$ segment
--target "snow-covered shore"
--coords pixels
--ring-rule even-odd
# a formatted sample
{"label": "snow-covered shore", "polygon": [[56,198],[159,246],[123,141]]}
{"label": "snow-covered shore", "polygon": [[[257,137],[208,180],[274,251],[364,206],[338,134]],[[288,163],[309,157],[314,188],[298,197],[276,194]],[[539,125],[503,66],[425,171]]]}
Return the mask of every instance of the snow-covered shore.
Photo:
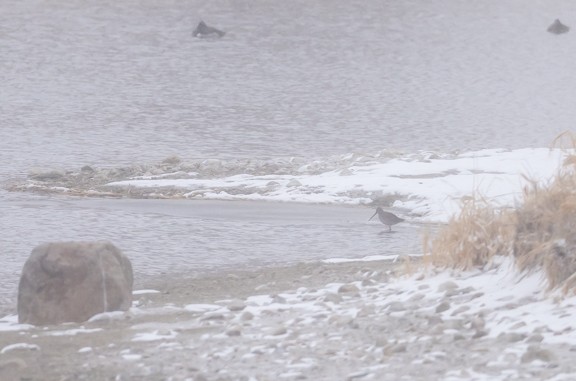
{"label": "snow-covered shore", "polygon": [[546,183],[557,175],[563,161],[571,151],[543,148],[531,149],[492,149],[450,154],[426,152],[405,155],[383,151],[367,155],[349,154],[306,161],[299,159],[226,160],[206,159],[188,162],[177,157],[169,158],[156,165],[138,165],[131,167],[111,169],[84,167],[77,171],[66,172],[52,171],[31,173],[27,181],[14,184],[10,189],[98,197],[163,198],[182,198],[198,200],[241,200],[320,204],[368,205],[392,206],[405,211],[421,222],[446,222],[461,209],[461,198],[475,195],[502,207],[514,207],[522,198],[523,188],[532,182]]}
{"label": "snow-covered shore", "polygon": [[135,305],[129,312],[100,315],[87,324],[40,328],[17,325],[13,315],[0,320],[1,379],[12,374],[32,379],[205,380],[336,380],[431,380],[493,380],[538,379],[568,380],[576,370],[571,354],[576,348],[576,333],[571,322],[576,302],[574,298],[556,299],[544,291],[538,274],[518,276],[507,261],[492,268],[474,272],[424,271],[415,264],[393,264],[387,261],[303,264],[254,272],[237,272],[203,278],[173,280],[150,285],[150,289],[135,291]]}

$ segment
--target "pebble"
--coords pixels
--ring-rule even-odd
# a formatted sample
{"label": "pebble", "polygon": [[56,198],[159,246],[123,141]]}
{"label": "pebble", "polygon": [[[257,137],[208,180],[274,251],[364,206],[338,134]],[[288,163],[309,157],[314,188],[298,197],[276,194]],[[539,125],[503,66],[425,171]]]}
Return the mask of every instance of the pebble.
{"label": "pebble", "polygon": [[225,332],[226,335],[231,337],[236,336],[241,336],[241,332],[242,332],[241,328],[238,326],[230,326],[232,327],[228,327]]}
{"label": "pebble", "polygon": [[268,334],[272,336],[276,336],[283,335],[287,333],[287,329],[285,327],[281,326],[276,326],[278,327],[273,327],[269,330]]}
{"label": "pebble", "polygon": [[391,312],[396,312],[405,311],[406,309],[406,307],[404,303],[397,301],[395,301],[388,304],[388,311]]}
{"label": "pebble", "polygon": [[529,363],[533,361],[538,360],[545,362],[549,362],[554,358],[551,352],[547,350],[541,348],[537,345],[530,345],[524,354],[522,355],[521,360],[522,363]]}
{"label": "pebble", "polygon": [[444,321],[444,324],[446,328],[447,329],[462,330],[464,327],[464,320],[460,319],[448,319]]}
{"label": "pebble", "polygon": [[437,292],[441,292],[458,289],[459,287],[455,282],[451,281],[447,281],[439,285],[437,290],[439,291]]}
{"label": "pebble", "polygon": [[17,343],[9,345],[8,345],[4,347],[0,350],[0,354],[3,354],[11,351],[18,350],[22,350],[29,351],[27,350],[33,351],[40,350],[39,346],[35,344],[21,343]]}
{"label": "pebble", "polygon": [[348,375],[346,378],[347,381],[350,381],[362,378],[367,376],[371,373],[368,371],[359,371],[361,372],[356,372]]}
{"label": "pebble", "polygon": [[349,315],[332,315],[328,320],[329,324],[334,324],[338,326],[342,326],[350,324],[354,321],[353,317]]}
{"label": "pebble", "polygon": [[540,334],[536,333],[538,334],[534,334],[529,337],[528,338],[526,341],[528,343],[539,343],[543,341],[544,339],[544,337]]}
{"label": "pebble", "polygon": [[343,284],[345,285],[341,285],[338,290],[338,293],[357,293],[359,292],[359,288],[354,284]]}
{"label": "pebble", "polygon": [[326,293],[328,294],[324,295],[323,300],[325,302],[331,302],[337,304],[338,304],[342,301],[342,297],[339,295],[335,293]]}
{"label": "pebble", "polygon": [[227,306],[227,308],[231,311],[236,312],[234,311],[239,311],[243,310],[246,306],[245,302],[243,300],[235,299],[236,300],[232,300]]}
{"label": "pebble", "polygon": [[440,313],[448,310],[451,308],[450,303],[446,301],[444,301],[437,305],[438,306],[434,309],[436,313]]}
{"label": "pebble", "polygon": [[0,362],[0,379],[4,381],[15,380],[28,380],[28,378],[21,377],[23,371],[27,368],[27,364],[23,359],[19,358],[9,358],[11,359],[4,360]]}
{"label": "pebble", "polygon": [[485,326],[485,321],[483,317],[479,316],[475,317],[471,320],[471,328],[477,331],[479,331],[484,330]]}
{"label": "pebble", "polygon": [[209,313],[205,313],[200,319],[201,321],[212,320],[221,320],[225,319],[225,318],[224,314],[217,312],[207,312]]}
{"label": "pebble", "polygon": [[376,312],[375,306],[373,305],[366,305],[361,307],[357,314],[357,317],[362,317],[373,316]]}
{"label": "pebble", "polygon": [[244,311],[240,316],[240,320],[245,321],[251,320],[255,317],[254,316],[251,312],[247,311]]}
{"label": "pebble", "polygon": [[470,300],[472,300],[483,296],[485,294],[482,292],[479,292],[475,293],[470,296]]}
{"label": "pebble", "polygon": [[489,333],[488,332],[484,330],[476,330],[472,337],[473,339],[477,339],[485,336]]}
{"label": "pebble", "polygon": [[471,286],[468,286],[468,287],[461,289],[460,288],[460,293],[463,294],[467,294],[472,292],[475,291],[475,288]]}
{"label": "pebble", "polygon": [[402,353],[407,351],[407,344],[405,343],[398,343],[394,345],[393,345],[391,349],[393,353]]}
{"label": "pebble", "polygon": [[499,340],[511,343],[518,342],[523,340],[526,338],[526,334],[519,333],[515,332],[509,332],[507,333],[501,333],[498,337]]}
{"label": "pebble", "polygon": [[291,179],[287,184],[286,186],[289,187],[298,187],[302,186],[301,182],[295,179]]}
{"label": "pebble", "polygon": [[451,315],[454,316],[460,314],[469,310],[470,310],[470,306],[464,305],[457,308],[453,311]]}
{"label": "pebble", "polygon": [[510,330],[515,330],[526,326],[526,323],[522,321],[521,321],[519,322],[518,322],[514,324],[510,327]]}
{"label": "pebble", "polygon": [[282,304],[286,304],[287,302],[286,298],[282,297],[284,296],[276,295],[272,295],[272,299],[274,303]]}
{"label": "pebble", "polygon": [[363,279],[361,283],[363,287],[371,286],[377,283],[374,280],[370,279]]}
{"label": "pebble", "polygon": [[407,301],[414,302],[421,300],[425,297],[425,295],[421,293],[417,293],[413,295]]}

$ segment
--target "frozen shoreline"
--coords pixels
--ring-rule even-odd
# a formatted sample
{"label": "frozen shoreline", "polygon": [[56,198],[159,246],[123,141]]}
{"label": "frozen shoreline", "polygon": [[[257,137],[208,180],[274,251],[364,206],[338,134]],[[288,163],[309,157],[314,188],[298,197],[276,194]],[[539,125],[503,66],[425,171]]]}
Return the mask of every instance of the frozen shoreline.
{"label": "frozen shoreline", "polygon": [[240,271],[200,278],[167,280],[135,294],[136,306],[127,313],[104,314],[85,324],[63,325],[44,329],[13,325],[13,317],[2,318],[0,377],[15,374],[32,379],[209,380],[332,380],[336,379],[355,380],[429,380],[431,373],[436,379],[453,380],[569,379],[576,370],[572,360],[576,332],[570,323],[574,312],[574,299],[555,300],[542,291],[538,276],[520,278],[505,265],[484,270],[462,273],[448,271],[406,274],[407,268],[380,261],[367,263],[323,264],[302,264],[263,271]]}

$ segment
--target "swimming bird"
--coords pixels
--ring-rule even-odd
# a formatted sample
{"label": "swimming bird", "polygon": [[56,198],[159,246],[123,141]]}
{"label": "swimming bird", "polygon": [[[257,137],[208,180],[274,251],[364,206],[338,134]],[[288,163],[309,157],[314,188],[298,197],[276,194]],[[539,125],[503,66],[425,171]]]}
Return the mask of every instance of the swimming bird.
{"label": "swimming bird", "polygon": [[391,226],[399,223],[405,221],[405,219],[399,217],[392,213],[384,211],[381,207],[378,207],[375,212],[369,220],[371,220],[374,216],[378,215],[379,220],[385,225],[389,226],[389,231],[391,231]]}
{"label": "swimming bird", "polygon": [[208,26],[207,24],[202,21],[201,20],[195,29],[192,33],[193,37],[204,38],[219,38],[225,35],[225,32],[224,32],[213,27]]}
{"label": "swimming bird", "polygon": [[570,29],[569,27],[561,23],[559,19],[557,19],[548,27],[547,31],[554,34],[560,34],[567,33]]}

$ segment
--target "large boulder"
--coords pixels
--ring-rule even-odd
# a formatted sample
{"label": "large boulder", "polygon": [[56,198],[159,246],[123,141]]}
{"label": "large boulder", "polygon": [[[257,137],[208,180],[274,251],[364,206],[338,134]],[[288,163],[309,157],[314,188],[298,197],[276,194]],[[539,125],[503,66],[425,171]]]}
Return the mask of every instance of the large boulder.
{"label": "large boulder", "polygon": [[56,324],[66,322],[82,322],[99,313],[110,311],[126,310],[131,306],[133,279],[132,267],[128,258],[110,242],[58,242],[43,244],[34,248],[23,269],[19,285],[18,298],[18,310],[19,322],[38,325]]}

